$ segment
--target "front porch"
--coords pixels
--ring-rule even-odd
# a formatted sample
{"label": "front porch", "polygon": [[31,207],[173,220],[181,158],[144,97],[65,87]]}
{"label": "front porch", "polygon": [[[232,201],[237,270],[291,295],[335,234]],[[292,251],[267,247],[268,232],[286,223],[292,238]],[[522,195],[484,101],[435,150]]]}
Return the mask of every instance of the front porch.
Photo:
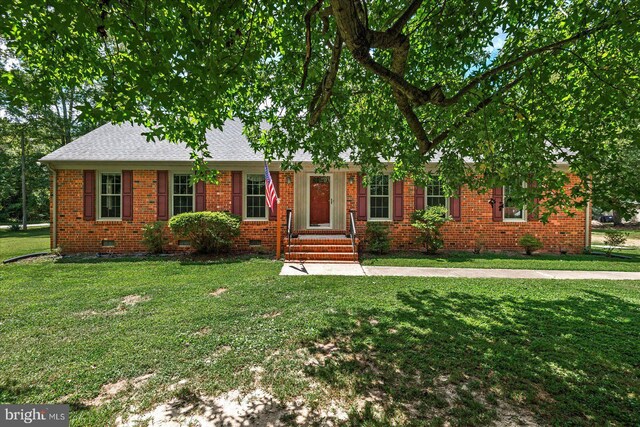
{"label": "front porch", "polygon": [[303,171],[295,174],[293,178],[293,209],[287,210],[284,243],[285,260],[290,261],[358,262],[358,238],[351,238],[347,207],[347,172],[341,171],[335,171],[323,174],[307,171]]}
{"label": "front porch", "polygon": [[300,230],[291,232],[291,237],[287,234],[285,242],[285,261],[302,261],[343,262],[358,262],[358,246],[359,240],[356,236],[352,236],[338,230]]}

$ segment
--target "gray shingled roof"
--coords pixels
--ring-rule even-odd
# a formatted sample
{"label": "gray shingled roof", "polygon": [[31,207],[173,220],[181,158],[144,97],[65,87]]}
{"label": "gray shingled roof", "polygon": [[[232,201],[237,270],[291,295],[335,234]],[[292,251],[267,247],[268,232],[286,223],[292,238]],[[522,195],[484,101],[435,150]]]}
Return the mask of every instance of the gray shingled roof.
{"label": "gray shingled roof", "polygon": [[[59,162],[92,162],[115,161],[154,162],[190,162],[190,151],[184,143],[177,144],[166,141],[148,142],[143,134],[147,129],[143,126],[128,124],[117,125],[108,123],[82,136],[68,144],[43,157],[40,161],[44,163]],[[215,129],[207,131],[206,140],[212,157],[208,160],[214,162],[252,161],[260,161],[264,159],[263,154],[255,152],[242,132],[243,126],[239,119],[225,121],[222,131]],[[306,153],[300,153],[294,157],[298,161],[311,161],[311,156]]]}
{"label": "gray shingled roof", "polygon": [[[143,126],[128,124],[117,125],[108,123],[82,136],[68,144],[43,157],[40,161],[44,163],[65,162],[179,162],[191,163],[190,151],[184,143],[177,144],[166,141],[148,142],[142,134],[148,130]],[[239,119],[225,121],[222,130],[213,129],[206,132],[206,140],[212,157],[207,161],[214,162],[262,162],[264,158],[262,153],[256,153],[251,147],[247,139],[243,134],[243,125]],[[294,157],[295,161],[309,162],[313,159],[310,154],[300,151]],[[437,162],[441,156],[438,151],[431,162]],[[346,152],[343,157],[347,162],[350,156]],[[559,164],[567,163],[560,160]]]}

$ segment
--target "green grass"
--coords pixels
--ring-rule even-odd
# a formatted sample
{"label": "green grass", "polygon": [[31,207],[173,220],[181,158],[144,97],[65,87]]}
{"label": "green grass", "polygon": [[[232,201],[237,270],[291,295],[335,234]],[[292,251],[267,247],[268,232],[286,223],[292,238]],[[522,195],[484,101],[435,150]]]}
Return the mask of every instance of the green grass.
{"label": "green grass", "polygon": [[[331,400],[348,411],[352,425],[439,425],[486,425],[498,420],[505,405],[517,414],[525,414],[546,425],[634,425],[640,412],[640,282],[446,279],[438,278],[310,277],[278,277],[281,263],[263,259],[204,262],[160,258],[111,260],[70,258],[55,262],[49,260],[0,266],[0,403],[49,403],[64,400],[72,405],[72,426],[110,425],[133,403],[142,411],[176,396],[215,395],[234,389],[248,391],[260,386],[285,403],[301,397],[310,408],[325,408]],[[155,374],[141,390],[130,388],[101,407],[86,406],[85,401],[97,397],[103,385],[149,373]],[[149,298],[133,306],[124,306],[121,301],[128,294]],[[317,344],[334,343],[337,349],[322,356]],[[188,382],[181,390],[171,391],[171,385],[185,378]],[[265,369],[260,380],[251,369],[257,365]],[[228,290],[216,297],[208,294],[222,286]],[[357,406],[366,397],[374,399],[373,405]],[[314,356],[320,363],[308,363]]]}
{"label": "green grass", "polygon": [[49,250],[49,227],[42,227],[38,228],[29,228],[25,231],[11,231],[3,229],[0,230],[0,261],[13,257],[38,252],[44,252]]}
{"label": "green grass", "polygon": [[513,269],[566,270],[640,271],[640,250],[627,250],[617,252],[631,259],[625,259],[595,255],[575,255],[535,254],[530,256],[514,253],[489,253],[475,254],[467,252],[458,252],[442,253],[435,255],[428,255],[416,252],[400,253],[394,253],[386,255],[366,255],[362,260],[362,265],[381,266],[438,267],[443,268],[484,268],[488,269],[499,268]]}

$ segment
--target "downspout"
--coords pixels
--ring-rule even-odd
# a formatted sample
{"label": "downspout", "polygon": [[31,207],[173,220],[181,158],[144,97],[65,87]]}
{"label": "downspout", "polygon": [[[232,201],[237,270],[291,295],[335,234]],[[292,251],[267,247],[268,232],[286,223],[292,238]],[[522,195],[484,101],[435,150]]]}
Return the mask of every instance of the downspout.
{"label": "downspout", "polygon": [[585,250],[589,251],[591,246],[591,201],[588,201],[587,204],[585,211]]}
{"label": "downspout", "polygon": [[592,205],[591,199],[593,196],[592,188],[593,184],[592,175],[588,175],[590,179],[588,185],[589,191],[589,199],[587,200],[587,204],[585,210],[585,251],[590,253],[591,249],[591,221],[592,213],[591,215]]}
{"label": "downspout", "polygon": [[57,242],[57,171],[47,164],[48,169],[52,174],[53,183],[52,188],[52,202],[51,235],[51,243],[52,249],[56,249],[58,247]]}

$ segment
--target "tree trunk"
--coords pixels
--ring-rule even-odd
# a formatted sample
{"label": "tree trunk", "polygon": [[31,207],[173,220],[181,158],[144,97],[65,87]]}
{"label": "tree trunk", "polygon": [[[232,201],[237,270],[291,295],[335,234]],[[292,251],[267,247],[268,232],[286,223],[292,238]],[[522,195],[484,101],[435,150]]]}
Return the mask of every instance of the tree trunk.
{"label": "tree trunk", "polygon": [[613,225],[616,226],[622,225],[622,218],[620,214],[617,210],[613,210],[612,212],[613,220]]}
{"label": "tree trunk", "polygon": [[22,229],[27,231],[27,205],[26,182],[26,170],[25,147],[25,132],[23,128],[21,135],[21,181],[22,203]]}

